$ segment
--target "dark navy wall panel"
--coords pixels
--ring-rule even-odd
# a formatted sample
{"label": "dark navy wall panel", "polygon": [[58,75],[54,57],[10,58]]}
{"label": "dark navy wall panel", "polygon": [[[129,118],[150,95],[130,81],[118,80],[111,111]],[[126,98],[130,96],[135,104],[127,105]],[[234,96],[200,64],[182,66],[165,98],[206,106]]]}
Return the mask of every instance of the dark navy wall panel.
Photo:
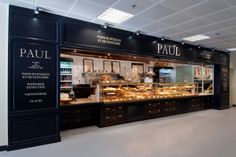
{"label": "dark navy wall panel", "polygon": [[[32,16],[25,16],[19,15],[15,14],[17,15],[13,15],[11,24],[12,28],[11,26],[12,32],[11,30],[12,35],[24,37],[29,37],[43,39],[52,41],[56,41],[57,39],[57,29],[56,29],[58,24],[57,21],[53,20],[50,20]],[[42,33],[43,32],[45,33]]]}
{"label": "dark navy wall panel", "polygon": [[8,122],[9,130],[8,129],[9,137],[9,150],[33,146],[60,141],[59,114],[59,56],[60,52],[59,45],[59,16],[41,12],[40,14],[36,15],[33,10],[10,6],[9,18],[9,68],[9,94],[8,105],[9,107],[8,112],[9,124]]}
{"label": "dark navy wall panel", "polygon": [[[12,40],[11,45],[13,67],[12,66],[13,82],[13,101],[12,105],[10,109],[12,111],[18,111],[31,110],[31,111],[39,109],[52,108],[56,108],[58,103],[55,96],[57,92],[56,85],[57,71],[57,45],[48,43],[31,41],[16,40]],[[30,96],[24,95],[32,93],[45,93],[40,95]],[[36,75],[27,76],[28,73]],[[31,66],[39,66],[36,69]],[[36,58],[35,53],[40,57]],[[22,77],[29,77],[27,80]],[[46,76],[39,76],[36,74],[44,75]],[[28,102],[30,101],[40,101],[38,102]],[[46,60],[45,57],[51,58]],[[37,52],[34,51],[37,50]]]}
{"label": "dark navy wall panel", "polygon": [[9,132],[10,145],[19,143],[20,144],[24,142],[28,142],[36,140],[41,140],[45,138],[47,139],[48,137],[53,136],[59,136],[58,131],[59,127],[57,122],[60,118],[58,116],[54,116],[54,114],[48,113],[46,114],[38,114],[32,115],[18,116],[13,119],[14,118],[9,119],[10,121],[11,126],[9,126],[13,129]]}
{"label": "dark navy wall panel", "polygon": [[58,32],[59,22],[55,15],[49,14],[42,12],[40,14],[36,14],[31,10],[18,7],[16,7],[10,6],[10,10],[9,29],[9,34],[12,36],[17,36],[21,38],[29,38],[41,40],[45,40],[58,42],[59,36]]}
{"label": "dark navy wall panel", "polygon": [[[159,38],[141,34],[137,35],[134,33],[114,28],[110,28],[105,29],[100,25],[90,23],[68,18],[62,17],[60,23],[61,21],[61,45],[65,47],[83,48],[88,49],[106,51],[116,53],[116,52],[121,53],[126,53],[142,55],[147,56],[158,57],[170,59],[190,60],[194,62],[214,64],[215,63],[220,63],[220,51],[212,51],[212,49],[206,48],[199,48],[196,46],[188,44],[184,44],[166,39],[164,41]],[[174,46],[178,47],[178,51],[182,54],[180,56],[158,53],[158,44],[162,44],[168,46]],[[117,39],[121,41],[119,45],[110,44],[106,44],[98,42],[98,36],[109,37]],[[169,50],[169,47],[166,48]]]}

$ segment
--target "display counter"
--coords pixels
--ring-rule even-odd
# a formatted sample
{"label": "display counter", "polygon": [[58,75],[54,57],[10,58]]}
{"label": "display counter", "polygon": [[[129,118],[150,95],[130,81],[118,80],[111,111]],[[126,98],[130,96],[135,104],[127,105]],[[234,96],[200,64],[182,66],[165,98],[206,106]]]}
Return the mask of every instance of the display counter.
{"label": "display counter", "polygon": [[[124,123],[147,119],[160,117],[184,113],[208,109],[212,107],[213,95],[192,95],[190,96],[177,97],[167,98],[143,99],[136,100],[105,102],[90,102],[86,99],[79,100],[72,103],[61,105],[61,129],[63,130],[77,128],[92,125],[96,125],[102,127],[114,125]],[[79,103],[83,101],[85,103]]]}

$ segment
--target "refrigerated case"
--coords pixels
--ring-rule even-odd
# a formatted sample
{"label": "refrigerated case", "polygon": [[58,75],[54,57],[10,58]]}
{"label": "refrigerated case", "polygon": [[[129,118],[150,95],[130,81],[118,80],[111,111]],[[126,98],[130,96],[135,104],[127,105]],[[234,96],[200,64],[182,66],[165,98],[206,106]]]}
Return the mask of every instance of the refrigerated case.
{"label": "refrigerated case", "polygon": [[73,68],[73,60],[69,59],[64,59],[62,58],[60,62],[60,90],[63,91],[67,91],[65,90],[71,91],[69,90],[73,89],[73,83],[72,76],[73,70],[72,72]]}
{"label": "refrigerated case", "polygon": [[112,83],[100,82],[100,101],[105,102],[123,102],[127,101],[146,100],[154,99],[171,98],[183,97],[192,96],[196,96],[199,94],[198,91],[198,84],[196,83],[189,82],[188,84],[187,82],[181,83],[116,83]]}

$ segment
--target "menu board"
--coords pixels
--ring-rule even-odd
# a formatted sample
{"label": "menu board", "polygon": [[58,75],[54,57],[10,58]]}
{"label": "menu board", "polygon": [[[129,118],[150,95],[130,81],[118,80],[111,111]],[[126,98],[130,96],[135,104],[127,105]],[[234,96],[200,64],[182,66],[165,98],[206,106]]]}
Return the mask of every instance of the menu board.
{"label": "menu board", "polygon": [[13,43],[12,66],[12,74],[13,82],[12,86],[13,94],[13,102],[12,100],[13,105],[12,110],[16,111],[23,110],[33,110],[38,109],[51,108],[56,106],[57,96],[56,98],[57,92],[56,86],[57,84],[57,70],[56,72],[57,67],[56,52],[57,50],[55,45],[48,45],[37,43],[31,43],[19,41],[14,41]]}

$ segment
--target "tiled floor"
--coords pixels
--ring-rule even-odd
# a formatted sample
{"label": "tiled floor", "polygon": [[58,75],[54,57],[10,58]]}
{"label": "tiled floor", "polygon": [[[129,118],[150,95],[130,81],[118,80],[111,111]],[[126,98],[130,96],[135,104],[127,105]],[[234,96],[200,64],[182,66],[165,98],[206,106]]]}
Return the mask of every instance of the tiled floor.
{"label": "tiled floor", "polygon": [[53,144],[26,149],[9,152],[1,152],[0,157],[236,157],[236,108],[232,108],[224,111],[210,110],[191,113],[144,121],[120,125],[104,128],[90,127],[62,132],[62,142],[60,143]]}

